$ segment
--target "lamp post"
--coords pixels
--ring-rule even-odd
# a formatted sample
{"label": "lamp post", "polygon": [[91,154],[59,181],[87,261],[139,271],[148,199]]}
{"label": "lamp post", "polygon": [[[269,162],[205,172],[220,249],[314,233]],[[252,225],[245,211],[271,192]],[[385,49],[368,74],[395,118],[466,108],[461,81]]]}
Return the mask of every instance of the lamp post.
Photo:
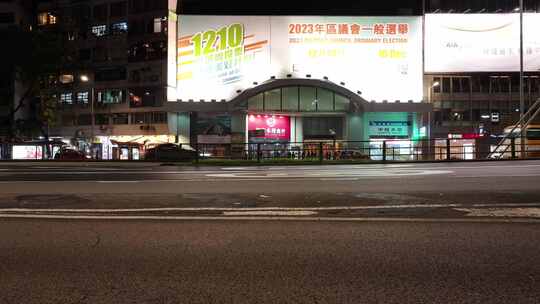
{"label": "lamp post", "polygon": [[[94,158],[93,146],[95,134],[94,131],[95,124],[94,101],[94,88],[92,85],[91,90],[90,98],[91,120],[91,137],[90,142],[91,140],[91,146],[92,158]],[[90,82],[89,81],[89,76],[85,74],[80,75],[80,80],[84,83]]]}
{"label": "lamp post", "polygon": [[[428,112],[428,128],[427,132],[428,136],[428,157],[431,155],[432,151],[431,139],[432,127],[432,117],[431,112]],[[429,86],[428,93],[428,103],[431,104],[433,103],[432,98],[432,92],[434,88],[439,87],[440,87],[440,83],[439,81],[435,81]]]}
{"label": "lamp post", "polygon": [[[520,25],[520,83],[519,81],[520,88],[519,92],[520,104],[520,120],[522,119],[525,113],[524,94],[524,56],[523,25],[523,0],[519,1]],[[521,132],[520,137],[521,135],[520,144],[520,152],[521,158],[526,158],[525,151],[525,143],[526,131],[522,123],[520,127]]]}

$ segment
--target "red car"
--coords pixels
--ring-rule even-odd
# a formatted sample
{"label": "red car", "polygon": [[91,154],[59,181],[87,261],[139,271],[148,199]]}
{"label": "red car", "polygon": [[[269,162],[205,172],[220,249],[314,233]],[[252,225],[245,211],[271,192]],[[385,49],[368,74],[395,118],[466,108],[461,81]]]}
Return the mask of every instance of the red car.
{"label": "red car", "polygon": [[54,159],[57,160],[86,160],[86,158],[85,154],[79,151],[74,150],[70,149],[64,149],[55,155]]}

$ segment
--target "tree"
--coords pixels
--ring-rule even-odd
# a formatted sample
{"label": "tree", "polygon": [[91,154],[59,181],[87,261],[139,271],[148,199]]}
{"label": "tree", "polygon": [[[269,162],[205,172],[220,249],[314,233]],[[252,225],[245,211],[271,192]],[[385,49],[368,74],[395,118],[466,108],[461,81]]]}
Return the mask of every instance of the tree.
{"label": "tree", "polygon": [[[51,122],[51,115],[41,112],[50,110],[50,101],[47,93],[50,88],[49,81],[50,75],[57,75],[64,62],[64,44],[63,37],[57,31],[50,31],[28,30],[14,27],[0,30],[0,35],[3,41],[3,46],[0,50],[0,71],[12,71],[8,76],[22,89],[20,95],[13,101],[13,105],[8,114],[5,123],[9,129],[8,133],[11,138],[15,138],[17,128],[24,132],[33,125],[44,131],[46,125]],[[30,122],[16,122],[16,114],[24,109],[38,109],[37,115],[32,115]],[[12,85],[11,96],[15,96],[16,85]]]}

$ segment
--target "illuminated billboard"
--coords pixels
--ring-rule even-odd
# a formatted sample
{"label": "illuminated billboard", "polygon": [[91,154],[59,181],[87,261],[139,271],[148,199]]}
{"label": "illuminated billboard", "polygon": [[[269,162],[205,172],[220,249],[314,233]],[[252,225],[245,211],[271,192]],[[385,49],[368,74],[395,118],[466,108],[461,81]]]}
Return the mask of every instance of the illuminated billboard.
{"label": "illuminated billboard", "polygon": [[[425,37],[425,72],[479,72],[520,71],[520,21],[519,14],[426,14]],[[524,17],[524,70],[529,71],[540,71],[540,37],[535,33],[540,26],[540,14],[526,13]]]}
{"label": "illuminated billboard", "polygon": [[361,91],[364,99],[380,101],[411,100],[419,103],[422,99],[422,29],[420,17],[336,17],[294,16],[209,16],[179,15],[178,20],[177,61],[177,98],[183,100],[229,100],[237,96],[238,92],[262,83],[272,77],[285,78],[289,74],[302,79],[308,75],[317,79],[327,78],[334,83],[341,84],[353,92]]}
{"label": "illuminated billboard", "polygon": [[259,136],[254,136],[261,138],[276,140],[290,141],[290,119],[288,116],[262,115],[258,115],[250,114],[248,120],[248,132],[261,131]]}

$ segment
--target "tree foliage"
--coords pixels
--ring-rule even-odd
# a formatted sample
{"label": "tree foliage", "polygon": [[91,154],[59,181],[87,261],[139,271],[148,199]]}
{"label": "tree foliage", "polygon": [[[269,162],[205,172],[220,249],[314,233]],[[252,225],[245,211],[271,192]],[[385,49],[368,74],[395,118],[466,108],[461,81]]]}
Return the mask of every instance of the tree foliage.
{"label": "tree foliage", "polygon": [[[9,77],[17,82],[21,91],[15,96],[15,87],[13,85],[11,95],[15,97],[12,108],[8,114],[6,123],[11,129],[9,133],[12,137],[21,132],[14,132],[22,124],[28,126],[33,125],[38,126],[40,130],[44,130],[44,125],[50,124],[52,120],[51,103],[48,91],[52,88],[48,85],[51,75],[57,75],[64,63],[64,43],[62,35],[56,31],[28,30],[14,27],[0,30],[0,35],[3,41],[3,46],[0,50],[0,71],[12,71],[2,77]],[[16,113],[35,109],[38,113],[29,113],[28,119],[35,121],[22,123],[15,121]]]}

